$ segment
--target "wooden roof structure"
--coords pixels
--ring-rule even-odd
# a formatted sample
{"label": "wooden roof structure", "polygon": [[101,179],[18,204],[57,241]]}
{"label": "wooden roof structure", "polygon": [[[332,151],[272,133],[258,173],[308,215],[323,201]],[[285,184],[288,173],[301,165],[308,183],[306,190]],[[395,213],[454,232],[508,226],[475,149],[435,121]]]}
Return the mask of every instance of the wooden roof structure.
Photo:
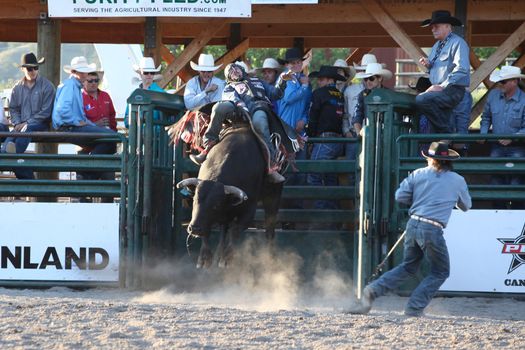
{"label": "wooden roof structure", "polygon": [[[291,5],[252,5],[252,18],[194,18],[172,17],[67,18],[50,20],[47,16],[47,0],[3,0],[0,15],[0,40],[15,42],[40,42],[45,32],[41,27],[51,23],[55,25],[55,40],[64,43],[144,43],[146,54],[155,57],[158,62],[161,57],[168,63],[162,84],[166,85],[177,76],[186,81],[191,75],[186,66],[206,45],[225,45],[229,51],[219,61],[224,64],[233,61],[249,48],[289,47],[296,46],[304,49],[345,47],[357,48],[347,61],[358,61],[362,55],[372,48],[389,47],[401,47],[412,58],[417,60],[423,53],[420,47],[431,47],[434,41],[429,29],[420,27],[420,23],[438,9],[448,9],[465,23],[465,38],[471,47],[498,47],[497,51],[483,63],[471,51],[471,63],[475,71],[472,76],[471,90],[478,86],[515,48],[522,54],[515,64],[522,68],[525,64],[525,3],[521,0],[319,0],[319,4]],[[180,56],[174,58],[164,44],[182,44],[186,47]],[[47,58],[49,53],[39,52]]]}

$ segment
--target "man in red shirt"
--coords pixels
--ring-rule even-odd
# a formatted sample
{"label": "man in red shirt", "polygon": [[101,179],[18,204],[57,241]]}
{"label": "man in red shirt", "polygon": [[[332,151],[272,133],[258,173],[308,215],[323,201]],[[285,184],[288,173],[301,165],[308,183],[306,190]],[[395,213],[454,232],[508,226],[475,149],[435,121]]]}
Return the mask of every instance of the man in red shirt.
{"label": "man in red shirt", "polygon": [[87,118],[98,126],[109,128],[117,132],[117,125],[115,115],[116,115],[113,103],[109,94],[103,91],[98,88],[100,79],[97,71],[92,73],[88,73],[88,77],[83,84],[82,94],[83,100],[84,110]]}

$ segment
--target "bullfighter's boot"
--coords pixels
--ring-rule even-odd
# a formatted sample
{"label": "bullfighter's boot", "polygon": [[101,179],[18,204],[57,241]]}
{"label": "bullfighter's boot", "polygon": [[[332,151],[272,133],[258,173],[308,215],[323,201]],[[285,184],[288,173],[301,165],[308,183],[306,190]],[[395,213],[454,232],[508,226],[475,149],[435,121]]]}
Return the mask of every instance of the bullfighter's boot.
{"label": "bullfighter's boot", "polygon": [[207,155],[211,149],[217,142],[215,141],[209,141],[203,150],[197,155],[192,154],[189,156],[192,161],[198,165],[201,165],[206,159]]}

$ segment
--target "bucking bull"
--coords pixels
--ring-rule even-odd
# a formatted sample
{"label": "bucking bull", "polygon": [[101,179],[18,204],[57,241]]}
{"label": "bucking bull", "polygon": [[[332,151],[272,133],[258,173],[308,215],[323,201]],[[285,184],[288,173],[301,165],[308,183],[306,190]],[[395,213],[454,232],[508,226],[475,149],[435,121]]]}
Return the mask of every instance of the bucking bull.
{"label": "bucking bull", "polygon": [[[218,224],[221,228],[221,237],[217,251],[217,262],[219,267],[225,267],[231,263],[234,251],[234,242],[248,227],[254,218],[258,201],[262,201],[265,213],[265,232],[268,240],[273,240],[283,183],[270,183],[266,177],[268,166],[267,151],[247,118],[239,115],[229,120],[229,126],[222,131],[220,142],[211,149],[205,162],[201,165],[197,178],[187,178],[177,184],[177,188],[184,188],[193,194],[192,218],[187,228],[188,235],[200,237],[202,242],[196,268],[207,268],[212,265],[213,256],[209,243],[209,237],[212,227]],[[191,111],[179,122],[167,130],[175,143],[181,138],[192,146],[191,148],[198,151],[201,147],[199,138],[206,126],[206,118],[211,109],[210,104],[197,111]]]}

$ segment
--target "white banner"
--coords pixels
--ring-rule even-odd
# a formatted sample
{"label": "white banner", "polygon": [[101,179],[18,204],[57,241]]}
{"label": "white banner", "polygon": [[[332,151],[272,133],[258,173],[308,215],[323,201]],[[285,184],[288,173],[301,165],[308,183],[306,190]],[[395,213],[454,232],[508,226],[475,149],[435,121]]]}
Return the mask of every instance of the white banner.
{"label": "white banner", "polygon": [[48,0],[48,9],[49,17],[144,17],[148,16],[155,17],[251,17],[251,2],[248,0],[130,0],[112,1],[90,0]]}
{"label": "white banner", "polygon": [[0,203],[0,211],[2,215],[0,222],[0,280],[77,281],[106,281],[117,282],[119,275],[119,206],[115,203],[100,204],[82,203]]}
{"label": "white banner", "polygon": [[252,0],[252,4],[317,4],[319,0]]}
{"label": "white banner", "polygon": [[472,210],[465,213],[454,210],[448,227],[444,230],[450,257],[451,274],[439,290],[446,291],[498,292],[517,293],[525,293],[525,210]]}

